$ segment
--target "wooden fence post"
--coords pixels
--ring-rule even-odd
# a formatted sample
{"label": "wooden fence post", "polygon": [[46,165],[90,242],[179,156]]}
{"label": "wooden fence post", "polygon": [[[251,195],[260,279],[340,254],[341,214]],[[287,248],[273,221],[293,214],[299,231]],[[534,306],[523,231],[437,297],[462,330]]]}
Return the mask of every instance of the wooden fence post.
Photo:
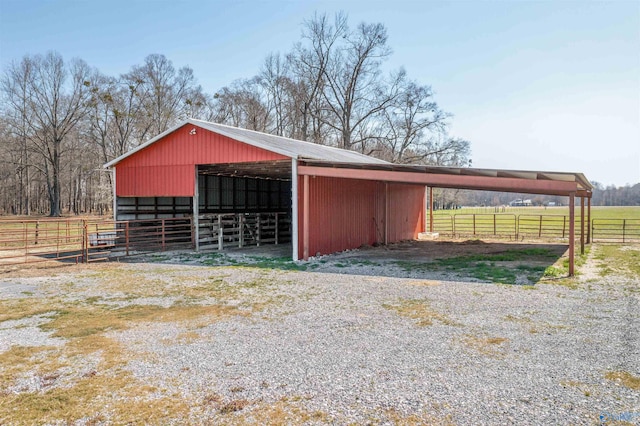
{"label": "wooden fence post", "polygon": [[127,257],[129,254],[129,250],[130,234],[129,221],[128,221],[126,222],[125,223],[125,251]]}
{"label": "wooden fence post", "polygon": [[257,246],[260,246],[261,232],[261,220],[260,213],[257,213],[256,216],[256,224],[257,228],[256,233],[256,242]]}
{"label": "wooden fence post", "polygon": [[496,215],[494,212],[493,219],[493,233],[495,237],[496,235]]}
{"label": "wooden fence post", "polygon": [[473,234],[475,237],[476,233],[476,216],[477,215],[473,214]]}
{"label": "wooden fence post", "polygon": [[82,224],[83,222],[83,263],[89,263],[89,243],[88,238],[89,240],[88,231],[88,225],[86,219],[83,219]]}
{"label": "wooden fence post", "polygon": [[[161,243],[162,251],[165,251],[166,246],[166,242],[165,231],[166,230],[165,223],[165,219],[162,219],[161,222]],[[198,233],[196,233],[196,238],[198,237]],[[198,224],[195,225],[198,226]]]}
{"label": "wooden fence post", "polygon": [[542,229],[542,225],[543,217],[544,216],[540,215],[539,224],[539,236],[537,237],[541,238]]}

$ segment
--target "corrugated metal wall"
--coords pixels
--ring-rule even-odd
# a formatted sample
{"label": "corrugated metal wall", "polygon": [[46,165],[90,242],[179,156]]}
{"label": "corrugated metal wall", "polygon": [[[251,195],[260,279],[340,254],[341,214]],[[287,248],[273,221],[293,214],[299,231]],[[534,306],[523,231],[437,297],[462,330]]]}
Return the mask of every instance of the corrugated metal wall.
{"label": "corrugated metal wall", "polygon": [[394,242],[417,238],[417,234],[425,231],[425,187],[421,185],[397,184],[389,184],[389,217],[388,238],[389,242]]}
{"label": "corrugated metal wall", "polygon": [[[193,196],[195,172],[194,165],[199,164],[207,164],[281,160],[288,157],[248,145],[193,125],[187,124],[146,148],[121,161],[116,166],[116,194],[121,197],[176,196]],[[195,126],[196,135],[188,134]]]}
{"label": "corrugated metal wall", "polygon": [[[363,180],[317,177],[309,177],[309,255],[325,254],[359,247],[365,244],[384,243],[385,223],[385,184],[381,182]],[[424,203],[425,191],[422,185],[388,184],[389,208],[388,242],[394,242],[416,238],[418,233],[424,230]],[[298,229],[299,241],[299,254],[301,258],[304,251],[303,243],[304,213],[303,199],[304,183],[300,176],[298,197],[299,213]]]}

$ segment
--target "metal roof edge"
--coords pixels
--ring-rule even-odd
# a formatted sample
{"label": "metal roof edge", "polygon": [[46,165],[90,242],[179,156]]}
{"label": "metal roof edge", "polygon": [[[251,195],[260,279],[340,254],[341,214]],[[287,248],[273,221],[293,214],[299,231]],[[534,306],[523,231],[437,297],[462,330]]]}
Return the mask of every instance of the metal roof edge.
{"label": "metal roof edge", "polygon": [[[104,168],[110,168],[132,155],[144,149],[173,132],[188,124],[200,127],[207,130],[255,147],[279,154],[294,159],[303,159],[305,157],[292,150],[264,143],[243,135],[239,135],[230,131],[225,131],[225,128],[239,130],[242,132],[247,132],[279,138],[298,144],[311,146],[315,149],[350,155],[365,160],[371,160],[370,164],[393,164],[388,162],[353,151],[345,150],[340,148],[316,144],[312,142],[298,140],[272,134],[215,123],[190,118],[154,137],[146,142],[138,146],[103,165]],[[333,162],[348,163],[348,161],[335,161]],[[323,161],[318,158],[312,158],[316,161]]]}
{"label": "metal roof edge", "polygon": [[130,156],[143,149],[182,127],[187,124],[195,124],[190,122],[190,120],[186,120],[181,123],[167,130],[144,143],[138,146],[114,159],[104,164],[102,168],[107,168],[111,167],[115,165],[124,159]]}
{"label": "metal roof edge", "polygon": [[[514,174],[526,174],[537,175],[542,174],[572,177],[572,181],[585,190],[590,192],[594,187],[585,176],[583,173],[575,172],[542,171],[526,170],[498,169],[457,167],[445,166],[424,165],[389,163],[373,163],[369,164],[361,163],[341,163],[339,167],[349,167],[360,168],[364,166],[373,165],[380,167],[388,167],[407,170],[414,169],[411,171],[418,172],[420,171],[429,173],[428,170],[440,170],[445,173],[454,174],[460,174],[463,170],[473,173],[486,175],[495,174],[501,173]],[[332,162],[320,160],[306,160],[310,163],[317,165],[321,165],[330,166]],[[521,179],[534,180],[540,180],[537,178],[530,178],[520,177]]]}
{"label": "metal roof edge", "polygon": [[[224,129],[218,129],[217,126],[222,126],[232,128],[232,126],[227,126],[195,119],[191,119],[187,121],[191,124],[199,126],[207,130],[220,134],[224,136],[255,147],[296,159],[298,158],[297,154],[288,150],[277,147],[268,146],[267,144],[263,144],[254,140],[233,134],[229,132],[225,132]],[[212,124],[216,126],[215,130],[206,126]],[[244,131],[249,131],[257,133],[261,133],[245,129],[240,129]]]}
{"label": "metal roof edge", "polygon": [[[316,144],[312,142],[299,140],[287,137],[272,134],[218,123],[214,123],[196,119],[189,119],[192,124],[201,126],[208,130],[220,133],[228,137],[260,148],[287,156],[294,159],[304,159],[305,157],[296,152],[262,143],[246,137],[239,137],[237,134],[224,132],[224,128],[246,132],[253,133],[258,136],[263,135],[282,139],[296,144],[305,145],[317,149],[329,151],[336,153],[344,153],[366,159],[371,159],[374,163],[385,164],[393,164],[386,161],[375,158],[361,153],[327,145]],[[313,159],[317,161],[326,161],[318,158]]]}

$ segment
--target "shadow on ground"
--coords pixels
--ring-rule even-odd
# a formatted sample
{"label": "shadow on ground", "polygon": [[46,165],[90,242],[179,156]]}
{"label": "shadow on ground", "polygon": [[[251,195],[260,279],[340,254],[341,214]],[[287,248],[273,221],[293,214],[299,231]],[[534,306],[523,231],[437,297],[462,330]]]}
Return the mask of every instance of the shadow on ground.
{"label": "shadow on ground", "polygon": [[[533,285],[545,276],[554,277],[564,273],[560,260],[567,251],[566,244],[500,242],[476,240],[461,241],[409,241],[377,247],[367,247],[330,255],[314,257],[306,262],[293,262],[290,257],[291,245],[252,247],[241,249],[233,249],[222,252],[214,251],[196,253],[192,252],[174,252],[158,253],[145,256],[143,261],[190,264],[208,266],[231,266],[264,268],[269,269],[306,271],[360,275],[434,279],[456,281],[471,281],[526,285]],[[141,260],[132,258],[133,263]]]}

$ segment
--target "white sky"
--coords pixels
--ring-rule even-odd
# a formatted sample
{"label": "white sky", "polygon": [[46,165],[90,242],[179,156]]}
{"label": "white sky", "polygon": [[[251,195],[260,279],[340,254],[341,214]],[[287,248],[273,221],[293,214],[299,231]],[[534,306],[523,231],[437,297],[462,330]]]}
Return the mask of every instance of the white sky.
{"label": "white sky", "polygon": [[212,93],[236,79],[254,76],[268,52],[287,52],[300,37],[301,23],[316,12],[332,14],[343,9],[353,26],[362,21],[385,23],[394,53],[385,66],[390,70],[404,66],[411,78],[433,87],[440,107],[453,114],[452,135],[470,140],[474,167],[584,172],[591,181],[619,185],[640,183],[640,1],[444,1],[266,1],[138,1],[60,1],[0,0],[0,66],[4,69],[8,63],[25,55],[57,50],[67,59],[78,56],[103,72],[114,75],[123,73],[152,53],[164,53],[177,67],[190,65],[205,90]]}

